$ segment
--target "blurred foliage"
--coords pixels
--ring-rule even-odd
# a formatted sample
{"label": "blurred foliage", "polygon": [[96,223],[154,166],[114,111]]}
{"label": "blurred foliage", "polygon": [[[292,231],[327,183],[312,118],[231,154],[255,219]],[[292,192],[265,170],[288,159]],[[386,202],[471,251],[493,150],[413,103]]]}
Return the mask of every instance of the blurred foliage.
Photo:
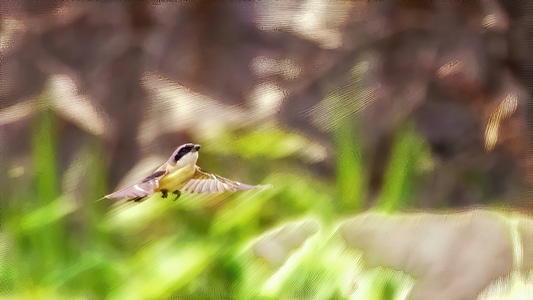
{"label": "blurred foliage", "polygon": [[[1,151],[10,159],[0,162],[1,173],[0,294],[2,298],[39,299],[83,298],[142,299],[404,299],[413,279],[399,272],[381,269],[363,271],[359,252],[347,250],[335,229],[338,221],[372,206],[389,212],[412,207],[460,206],[510,195],[532,164],[525,157],[529,122],[524,97],[503,117],[497,102],[524,94],[523,89],[533,85],[521,63],[532,59],[521,51],[506,51],[524,48],[523,30],[530,18],[517,13],[520,4],[462,3],[452,9],[431,2],[387,1],[371,5],[366,2],[294,3],[196,2],[182,6],[136,1],[101,6],[93,3],[23,1],[5,9],[10,18],[0,19],[2,28],[0,76],[0,107]],[[203,145],[199,164],[208,171],[253,184],[273,184],[271,189],[210,196],[184,195],[176,202],[155,195],[142,203],[114,203],[96,200],[114,188],[125,173],[146,156],[170,152],[176,141],[194,141]],[[499,132],[484,135],[486,117],[492,114]],[[265,104],[250,104],[253,93]],[[483,147],[487,140],[493,140],[489,152]],[[29,132],[29,145],[22,137]]]}
{"label": "blurred foliage", "polygon": [[[32,160],[38,173],[27,183],[28,198],[19,198],[24,194],[10,193],[2,220],[0,272],[0,296],[5,297],[30,298],[70,298],[153,299],[157,298],[202,299],[240,299],[261,298],[284,299],[344,299],[353,294],[366,299],[393,299],[402,285],[396,280],[382,279],[382,272],[364,275],[371,287],[361,287],[358,279],[361,269],[358,252],[348,250],[336,234],[336,222],[343,216],[360,210],[366,193],[364,189],[365,173],[357,145],[357,135],[350,130],[336,132],[337,176],[334,183],[307,172],[288,162],[289,157],[306,160],[321,159],[325,150],[304,137],[272,126],[250,130],[226,131],[215,140],[205,141],[199,163],[206,166],[212,161],[224,161],[223,157],[232,157],[240,165],[232,170],[248,181],[272,184],[273,188],[220,195],[184,195],[174,202],[156,195],[140,203],[111,203],[107,200],[95,202],[107,189],[102,149],[89,140],[65,174],[57,174],[57,145],[54,114],[46,109],[35,116]],[[379,200],[379,206],[388,210],[395,210],[401,205],[398,199],[408,196],[416,181],[416,172],[428,154],[410,127],[406,127],[398,133],[384,191],[387,195]],[[77,200],[74,190],[69,192],[67,182],[83,181],[85,195]],[[209,170],[225,176],[224,164],[213,163]]]}

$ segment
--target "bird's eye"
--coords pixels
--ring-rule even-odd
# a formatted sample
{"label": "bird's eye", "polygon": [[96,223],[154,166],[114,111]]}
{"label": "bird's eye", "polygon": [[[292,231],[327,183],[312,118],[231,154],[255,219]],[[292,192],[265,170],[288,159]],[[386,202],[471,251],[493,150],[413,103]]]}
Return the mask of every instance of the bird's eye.
{"label": "bird's eye", "polygon": [[186,146],[181,148],[175,156],[174,158],[176,162],[180,160],[183,156],[190,152],[193,148],[192,144],[191,146]]}

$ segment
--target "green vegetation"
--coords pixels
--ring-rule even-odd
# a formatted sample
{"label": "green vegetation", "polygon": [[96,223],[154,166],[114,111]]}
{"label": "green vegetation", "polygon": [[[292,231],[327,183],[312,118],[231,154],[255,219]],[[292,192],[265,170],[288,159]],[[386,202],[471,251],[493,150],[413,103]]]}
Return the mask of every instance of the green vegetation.
{"label": "green vegetation", "polygon": [[[64,174],[57,174],[58,153],[54,113],[45,109],[35,118],[32,150],[35,175],[29,182],[7,181],[15,185],[6,192],[7,199],[3,207],[0,235],[0,296],[24,299],[108,298],[115,299],[347,299],[355,289],[367,299],[394,299],[403,296],[404,276],[388,270],[376,270],[362,273],[360,254],[345,247],[343,241],[335,233],[335,224],[343,217],[357,213],[364,207],[366,174],[358,146],[358,132],[349,126],[333,131],[336,155],[336,179],[315,176],[295,162],[318,160],[326,154],[324,149],[300,135],[283,131],[275,126],[251,131],[228,132],[220,135],[218,140],[198,141],[204,145],[216,144],[220,147],[202,147],[201,163],[214,173],[229,176],[228,169],[217,163],[226,159],[243,161],[229,171],[253,183],[273,184],[269,189],[211,196],[184,195],[175,203],[156,195],[141,203],[114,204],[110,201],[95,201],[108,191],[103,162],[104,152],[96,138],[88,141]],[[408,126],[398,132],[379,207],[391,212],[405,204],[400,201],[410,197],[423,163],[429,157],[424,145]]]}

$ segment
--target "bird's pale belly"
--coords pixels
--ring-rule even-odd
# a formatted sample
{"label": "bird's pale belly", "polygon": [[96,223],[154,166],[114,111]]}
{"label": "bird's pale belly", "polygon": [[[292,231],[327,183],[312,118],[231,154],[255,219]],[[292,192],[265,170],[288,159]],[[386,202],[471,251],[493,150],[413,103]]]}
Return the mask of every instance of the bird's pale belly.
{"label": "bird's pale belly", "polygon": [[154,191],[164,190],[171,191],[179,190],[185,186],[192,178],[196,170],[195,165],[184,167],[177,170],[169,170],[169,173],[161,178],[159,181],[159,188]]}

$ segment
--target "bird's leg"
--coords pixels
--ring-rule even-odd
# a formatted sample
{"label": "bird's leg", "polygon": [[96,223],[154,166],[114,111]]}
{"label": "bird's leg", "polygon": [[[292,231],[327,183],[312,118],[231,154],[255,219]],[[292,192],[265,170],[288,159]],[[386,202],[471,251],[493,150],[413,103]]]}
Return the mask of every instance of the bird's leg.
{"label": "bird's leg", "polygon": [[181,195],[181,191],[177,190],[176,190],[172,193],[177,196],[176,197],[174,200],[175,202]]}
{"label": "bird's leg", "polygon": [[160,191],[162,195],[162,198],[167,198],[168,194],[168,190],[166,189],[161,189]]}

